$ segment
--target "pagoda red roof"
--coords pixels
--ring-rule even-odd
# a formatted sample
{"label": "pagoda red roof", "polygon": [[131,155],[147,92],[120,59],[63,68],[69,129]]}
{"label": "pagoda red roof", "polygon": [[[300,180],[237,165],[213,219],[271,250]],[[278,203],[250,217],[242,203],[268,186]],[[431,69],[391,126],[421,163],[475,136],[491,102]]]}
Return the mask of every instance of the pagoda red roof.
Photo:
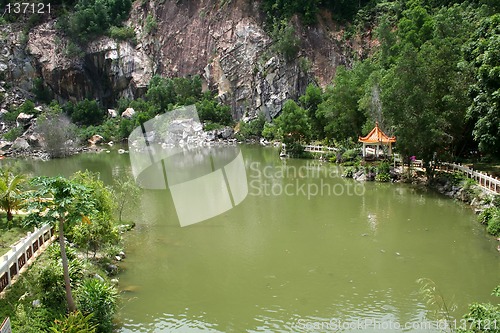
{"label": "pagoda red roof", "polygon": [[387,136],[384,132],[381,131],[379,127],[377,122],[375,127],[371,130],[369,134],[363,137],[360,136],[358,139],[359,142],[368,143],[392,143],[396,142],[396,138],[394,136],[392,137]]}

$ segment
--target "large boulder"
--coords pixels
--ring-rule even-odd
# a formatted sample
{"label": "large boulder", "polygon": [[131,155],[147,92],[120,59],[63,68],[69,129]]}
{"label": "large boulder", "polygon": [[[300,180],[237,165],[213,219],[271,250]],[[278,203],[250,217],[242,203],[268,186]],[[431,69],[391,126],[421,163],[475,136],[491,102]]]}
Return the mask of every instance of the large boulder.
{"label": "large boulder", "polygon": [[93,146],[102,142],[104,138],[101,136],[97,134],[95,135],[94,135],[87,141]]}
{"label": "large boulder", "polygon": [[30,146],[35,147],[41,147],[41,137],[37,134],[32,134],[28,136],[27,135],[26,139]]}
{"label": "large boulder", "polygon": [[116,118],[118,115],[117,111],[113,109],[108,109],[107,112],[108,112],[108,116],[112,118]]}
{"label": "large boulder", "polygon": [[16,119],[16,123],[17,127],[24,126],[26,126],[30,124],[31,120],[34,116],[35,115],[30,114],[20,113]]}
{"label": "large boulder", "polygon": [[121,115],[121,117],[128,119],[132,118],[135,113],[136,113],[134,109],[129,107],[129,108],[126,109]]}
{"label": "large boulder", "polygon": [[4,140],[0,141],[0,150],[5,150],[3,151],[10,149],[12,146],[13,142],[7,141],[2,141]]}
{"label": "large boulder", "polygon": [[14,150],[26,150],[30,148],[30,146],[27,140],[23,138],[19,137],[13,142],[13,143],[11,148]]}
{"label": "large boulder", "polygon": [[219,131],[219,136],[223,139],[227,139],[232,138],[234,133],[234,129],[232,127],[226,126],[228,127],[225,127]]}

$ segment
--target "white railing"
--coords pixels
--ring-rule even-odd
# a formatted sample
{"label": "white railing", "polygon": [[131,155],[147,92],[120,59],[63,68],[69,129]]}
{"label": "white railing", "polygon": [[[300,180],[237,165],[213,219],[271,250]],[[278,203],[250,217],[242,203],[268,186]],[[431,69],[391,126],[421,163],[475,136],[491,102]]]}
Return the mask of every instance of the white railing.
{"label": "white railing", "polygon": [[12,280],[18,276],[22,268],[28,267],[36,256],[49,244],[53,240],[54,234],[54,229],[49,225],[47,224],[39,229],[35,228],[33,232],[28,232],[25,237],[12,246],[11,250],[3,256],[3,262],[0,263],[0,292],[12,284]]}
{"label": "white railing", "polygon": [[476,171],[466,166],[459,164],[449,163],[443,162],[441,164],[441,168],[445,168],[446,170],[459,171],[465,174],[469,178],[476,180],[480,186],[494,193],[500,193],[500,180],[485,173]]}
{"label": "white railing", "polygon": [[318,145],[305,145],[304,147],[304,151],[309,152],[315,152],[322,153],[335,152],[338,150],[337,148],[324,146]]}

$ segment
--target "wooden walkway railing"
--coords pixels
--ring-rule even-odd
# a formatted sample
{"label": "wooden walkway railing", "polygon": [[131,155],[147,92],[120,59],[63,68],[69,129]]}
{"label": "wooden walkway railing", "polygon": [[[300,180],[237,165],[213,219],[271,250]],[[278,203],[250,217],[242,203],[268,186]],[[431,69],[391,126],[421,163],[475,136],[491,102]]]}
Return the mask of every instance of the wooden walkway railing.
{"label": "wooden walkway railing", "polygon": [[10,286],[13,282],[20,274],[22,269],[28,267],[33,262],[35,257],[43,251],[52,241],[55,237],[53,228],[48,224],[39,229],[35,228],[33,232],[28,232],[26,236],[13,246],[10,251],[3,256],[3,262],[0,263],[0,295],[6,287]]}
{"label": "wooden walkway railing", "polygon": [[444,169],[447,171],[459,171],[465,174],[469,178],[476,180],[480,186],[494,193],[500,193],[500,180],[485,173],[476,171],[464,165],[444,162],[441,165],[440,169]]}

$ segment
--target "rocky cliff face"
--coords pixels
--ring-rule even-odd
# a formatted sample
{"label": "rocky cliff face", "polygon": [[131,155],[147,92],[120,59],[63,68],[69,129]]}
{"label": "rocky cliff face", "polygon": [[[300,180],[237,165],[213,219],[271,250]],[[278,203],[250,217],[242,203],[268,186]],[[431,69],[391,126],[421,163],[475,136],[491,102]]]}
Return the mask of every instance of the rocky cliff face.
{"label": "rocky cliff face", "polygon": [[[35,76],[40,76],[60,100],[79,100],[85,98],[97,98],[109,107],[119,97],[138,97],[143,94],[152,75],[159,74],[170,77],[200,74],[204,78],[206,88],[217,91],[220,100],[232,106],[234,119],[252,118],[262,111],[270,118],[275,117],[286,99],[295,98],[302,94],[309,82],[316,81],[322,85],[330,82],[338,65],[348,63],[352,48],[340,40],[342,34],[325,13],[316,28],[304,28],[297,24],[297,32],[301,40],[301,50],[295,60],[287,62],[283,57],[271,51],[271,39],[263,28],[263,19],[259,10],[259,2],[240,0],[215,1],[203,0],[185,2],[167,1],[135,2],[128,24],[135,28],[138,44],[117,42],[105,37],[93,42],[87,48],[83,57],[70,59],[64,55],[66,41],[57,33],[52,20],[32,29],[28,37],[26,53],[20,47],[21,56],[12,56],[17,51],[11,47],[8,59],[0,57],[0,71],[15,58],[18,80],[23,82],[27,89]],[[155,18],[158,25],[154,31],[147,31],[145,22],[148,15]],[[0,45],[5,52],[5,45]]]}

